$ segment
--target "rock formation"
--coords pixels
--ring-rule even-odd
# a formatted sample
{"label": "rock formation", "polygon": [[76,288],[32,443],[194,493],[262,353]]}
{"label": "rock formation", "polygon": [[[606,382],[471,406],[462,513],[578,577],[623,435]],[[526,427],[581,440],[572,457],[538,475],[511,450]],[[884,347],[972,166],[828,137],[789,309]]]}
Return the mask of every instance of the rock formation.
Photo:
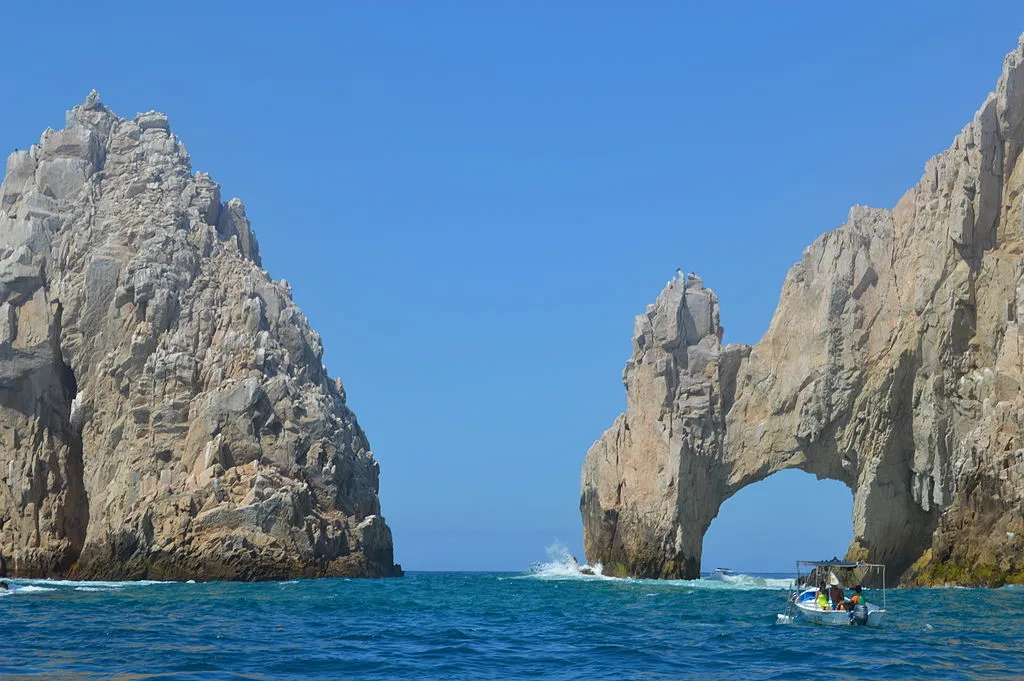
{"label": "rock formation", "polygon": [[95,93],[68,113],[65,130],[44,132],[39,144],[9,156],[0,203],[0,574],[120,579],[264,579],[333,575],[376,576],[401,574],[393,559],[391,533],[379,512],[377,467],[365,436],[345,402],[343,386],[325,374],[320,339],[292,301],[287,282],[274,282],[260,266],[259,250],[240,200],[221,201],[220,188],[208,175],[192,173],[189,156],[163,114],[150,112],[125,121],[106,108]]}
{"label": "rock formation", "polygon": [[997,88],[948,150],[926,163],[923,179],[890,210],[853,207],[846,224],[815,241],[788,274],[770,329],[755,346],[721,346],[717,298],[698,281],[673,280],[636,323],[633,355],[626,367],[627,410],[588,452],[583,468],[581,503],[587,559],[605,563],[605,572],[650,577],[698,578],[703,536],[722,503],[740,489],[783,469],[796,468],[845,483],[854,493],[853,540],[846,557],[884,564],[906,584],[1024,582],[1024,256],[1024,55],[1024,40],[1006,59]]}

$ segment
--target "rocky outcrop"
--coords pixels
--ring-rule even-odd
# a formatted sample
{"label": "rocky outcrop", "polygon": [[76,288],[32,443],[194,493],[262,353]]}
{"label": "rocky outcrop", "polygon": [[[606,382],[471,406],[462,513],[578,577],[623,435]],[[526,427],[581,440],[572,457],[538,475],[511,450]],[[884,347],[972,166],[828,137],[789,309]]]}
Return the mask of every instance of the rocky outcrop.
{"label": "rocky outcrop", "polygon": [[[589,452],[583,470],[581,507],[584,519],[586,556],[590,562],[603,562],[605,574],[671,578],[699,573],[702,535],[717,513],[718,486],[724,475],[725,416],[732,404],[737,369],[750,348],[733,345],[722,348],[717,295],[705,288],[698,277],[670,281],[655,303],[636,319],[632,356],[623,372],[628,408]],[[697,522],[700,533],[687,532],[681,522]]]}
{"label": "rocky outcrop", "polygon": [[[590,450],[583,467],[581,504],[587,560],[605,562],[606,573],[697,578],[703,535],[723,502],[739,490],[785,468],[797,468],[845,483],[854,494],[853,540],[846,557],[884,563],[906,583],[999,584],[1024,578],[1024,250],[1024,39],[1007,58],[997,88],[949,149],[927,163],[923,179],[890,210],[854,207],[846,224],[814,242],[788,274],[770,329],[754,347],[720,346],[716,299],[696,282],[673,281],[637,323],[633,356],[626,368],[627,410]],[[697,306],[709,299],[713,323],[682,332],[700,296]]]}
{"label": "rocky outcrop", "polygon": [[94,94],[68,113],[65,130],[47,130],[38,144],[10,155],[0,200],[0,570],[7,575],[97,578],[261,579],[333,575],[372,576],[400,574],[378,500],[378,468],[339,381],[329,379],[322,363],[322,343],[291,299],[287,282],[274,282],[260,266],[259,250],[240,200],[222,202],[218,185],[206,174],[193,174],[189,156],[163,114],[150,112],[125,121],[114,114]]}

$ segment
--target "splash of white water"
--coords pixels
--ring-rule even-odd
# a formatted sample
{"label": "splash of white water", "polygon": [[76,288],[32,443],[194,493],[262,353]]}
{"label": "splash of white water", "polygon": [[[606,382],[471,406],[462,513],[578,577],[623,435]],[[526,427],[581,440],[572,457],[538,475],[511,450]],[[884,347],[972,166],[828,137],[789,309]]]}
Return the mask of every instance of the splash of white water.
{"label": "splash of white water", "polygon": [[527,576],[545,579],[586,579],[603,578],[602,565],[598,563],[592,566],[580,563],[567,547],[559,542],[556,542],[546,548],[549,561],[532,565]]}
{"label": "splash of white water", "polygon": [[790,578],[777,578],[735,573],[714,579],[704,578],[695,581],[691,584],[697,588],[748,590],[761,589],[789,589],[793,587],[794,580]]}

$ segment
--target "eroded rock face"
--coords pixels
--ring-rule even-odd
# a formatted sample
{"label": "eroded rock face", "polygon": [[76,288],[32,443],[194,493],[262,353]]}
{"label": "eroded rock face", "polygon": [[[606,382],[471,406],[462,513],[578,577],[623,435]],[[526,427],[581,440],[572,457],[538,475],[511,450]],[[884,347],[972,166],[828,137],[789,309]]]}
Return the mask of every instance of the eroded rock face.
{"label": "eroded rock face", "polygon": [[240,201],[221,202],[220,187],[206,174],[193,174],[186,149],[170,131],[166,115],[150,112],[125,121],[106,109],[95,93],[68,114],[64,131],[46,130],[39,144],[10,155],[0,201],[0,571],[29,577],[73,574],[85,578],[261,579],[332,575],[375,576],[401,574],[393,559],[391,533],[380,514],[377,465],[339,383],[326,375],[320,339],[292,301],[287,284],[272,281],[260,267],[259,249]]}
{"label": "eroded rock face", "polygon": [[[1024,41],[1007,58],[996,90],[949,149],[927,163],[922,180],[890,211],[855,206],[846,224],[814,242],[788,274],[771,327],[754,348],[720,347],[714,328],[703,333],[709,359],[700,378],[678,360],[672,327],[645,322],[688,314],[688,300],[673,293],[682,283],[674,281],[638,321],[633,357],[626,369],[628,409],[589,451],[584,465],[581,504],[588,561],[602,561],[621,574],[694,578],[699,576],[701,539],[721,504],[738,490],[783,469],[797,468],[847,484],[854,493],[854,539],[846,557],[884,563],[907,583],[995,584],[1024,580],[1024,284],[1024,165],[1019,159],[1024,140]],[[701,400],[694,402],[692,384],[699,379]]]}
{"label": "eroded rock face", "polygon": [[[605,563],[605,574],[670,578],[699,573],[702,536],[717,512],[716,500],[722,493],[725,416],[732,402],[737,368],[749,349],[745,346],[722,347],[717,296],[697,278],[671,280],[653,305],[636,319],[632,355],[623,373],[623,382],[627,390],[628,409],[589,451],[583,469],[581,508],[584,520],[585,551],[589,561]],[[695,534],[682,525],[694,521],[701,529]]]}

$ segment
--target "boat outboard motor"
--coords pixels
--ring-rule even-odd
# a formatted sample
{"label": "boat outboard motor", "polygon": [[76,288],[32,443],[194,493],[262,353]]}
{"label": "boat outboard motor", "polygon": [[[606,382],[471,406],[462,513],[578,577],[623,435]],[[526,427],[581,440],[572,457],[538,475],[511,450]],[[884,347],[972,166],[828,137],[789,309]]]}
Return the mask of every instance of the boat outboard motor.
{"label": "boat outboard motor", "polygon": [[868,609],[866,604],[857,603],[849,615],[850,623],[856,625],[862,626],[867,624],[868,620]]}

